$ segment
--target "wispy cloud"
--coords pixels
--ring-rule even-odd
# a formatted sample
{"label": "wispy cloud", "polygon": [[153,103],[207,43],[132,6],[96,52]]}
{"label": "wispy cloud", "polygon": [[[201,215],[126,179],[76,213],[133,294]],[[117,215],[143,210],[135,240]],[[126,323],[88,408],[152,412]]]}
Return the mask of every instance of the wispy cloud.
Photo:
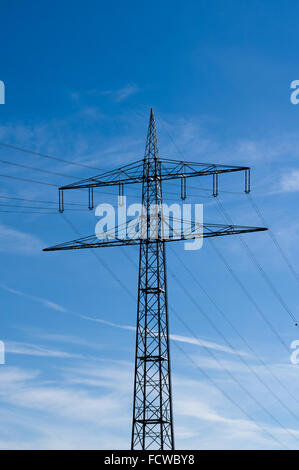
{"label": "wispy cloud", "polygon": [[[24,377],[22,370],[18,369],[14,369],[13,383],[2,368],[0,374],[1,379],[0,396],[3,401],[19,406],[33,409],[41,411],[47,410],[51,413],[55,413],[75,421],[94,423],[98,423],[99,419],[103,423],[108,422],[111,417],[122,417],[121,413],[122,403],[111,394],[101,395],[94,395],[85,390],[80,390],[69,387],[65,387],[50,385],[44,385],[42,381],[32,383]],[[17,380],[18,387],[13,388]],[[19,371],[20,377],[17,376]],[[121,422],[124,419],[120,418]]]}
{"label": "wispy cloud", "polygon": [[132,331],[136,331],[136,328],[132,326],[126,325],[122,325],[118,324],[108,321],[101,319],[88,316],[84,315],[80,315],[81,318],[98,323],[107,325],[113,327],[126,330]]}
{"label": "wispy cloud", "polygon": [[174,341],[195,345],[200,347],[204,347],[210,349],[227,353],[235,355],[241,355],[243,356],[248,354],[246,352],[234,350],[230,348],[217,343],[204,340],[197,338],[187,336],[183,336],[174,334],[170,334],[170,339]]}
{"label": "wispy cloud", "polygon": [[[116,389],[130,395],[132,391],[133,379],[133,364],[134,363],[122,360],[103,360],[102,366],[95,366],[90,363],[75,367],[69,367],[65,369],[64,376],[67,383],[99,388],[102,387]],[[131,381],[127,379],[131,377]],[[108,361],[109,365],[106,365]]]}
{"label": "wispy cloud", "polygon": [[299,170],[292,170],[282,176],[281,181],[281,190],[284,192],[294,192],[299,191]]}
{"label": "wispy cloud", "polygon": [[36,296],[31,295],[15,289],[7,286],[5,284],[1,283],[0,284],[0,288],[15,295],[21,296],[40,303],[46,307],[60,312],[67,312],[67,310],[63,307],[53,302],[43,298]]}
{"label": "wispy cloud", "polygon": [[[124,374],[126,370],[123,364],[99,368],[103,381],[107,380],[107,388],[105,392],[91,389],[85,384],[74,384],[75,376],[84,376],[92,378],[96,372],[86,365],[81,372],[74,369],[66,369],[61,381],[44,382],[40,371],[31,371],[7,366],[0,369],[0,418],[3,425],[0,431],[0,449],[86,449],[109,448],[112,442],[115,448],[126,448],[128,443],[126,428],[130,420],[129,402],[127,392],[120,387],[121,382],[126,383],[127,379]],[[29,420],[28,413],[32,413]]]}
{"label": "wispy cloud", "polygon": [[[0,430],[0,447],[5,449],[12,448],[74,449],[107,448],[111,445],[115,448],[127,448],[130,429],[133,370],[132,364],[121,362],[117,364],[104,364],[95,366],[81,362],[78,366],[60,369],[61,379],[49,382],[44,381],[40,372],[24,370],[20,368],[6,367],[0,370],[0,399],[3,405],[0,411],[1,422],[6,424]],[[292,448],[294,442],[286,431],[270,424],[263,423],[261,419],[256,418],[256,424],[238,411],[209,383],[184,376],[174,375],[176,432],[179,448],[228,449],[256,448],[269,449],[279,448],[278,443],[262,430],[269,432]],[[298,436],[298,431],[288,426],[289,431]],[[31,420],[25,418],[30,413]]]}
{"label": "wispy cloud", "polygon": [[129,84],[124,87],[120,89],[115,92],[115,100],[119,102],[122,101],[123,101],[132,95],[137,93],[139,91],[139,87],[135,84]]}
{"label": "wispy cloud", "polygon": [[113,100],[117,102],[121,102],[125,100],[131,96],[131,95],[135,94],[140,91],[140,89],[136,84],[132,83],[128,83],[128,84],[121,88],[113,90],[99,91],[95,90],[91,90],[90,93],[92,94],[106,96],[110,96]]}
{"label": "wispy cloud", "polygon": [[[235,355],[247,355],[244,351],[237,351],[230,348],[217,343],[195,338],[193,337],[174,334],[170,334],[169,336],[171,340],[188,344],[196,345],[197,346],[219,351]],[[122,325],[111,322],[102,319],[86,316],[81,314],[80,317],[90,321],[92,321],[110,326],[116,328],[132,331],[136,331],[135,327],[127,325]]]}
{"label": "wispy cloud", "polygon": [[9,341],[5,343],[5,349],[7,353],[22,355],[36,356],[41,357],[68,358],[84,359],[84,355],[71,353],[59,350],[50,349],[43,346],[32,344],[20,342],[13,342]]}
{"label": "wispy cloud", "polygon": [[42,249],[44,246],[43,242],[35,236],[15,229],[5,225],[0,224],[0,251],[5,252],[15,253],[27,255],[40,254]]}
{"label": "wispy cloud", "polygon": [[100,345],[76,336],[63,334],[46,333],[39,330],[34,330],[26,330],[30,335],[35,337],[41,340],[58,343],[62,343],[74,345],[82,346],[95,349],[103,349]]}
{"label": "wispy cloud", "polygon": [[[69,313],[74,315],[82,319],[124,330],[131,331],[136,331],[135,327],[130,325],[126,325],[114,323],[106,320],[85,315],[70,312],[65,308],[55,303],[45,299],[35,296],[30,295],[18,290],[9,287],[1,283],[0,288],[1,288],[13,294],[17,295],[22,296],[31,300],[39,302],[44,305],[44,306],[63,313]],[[174,334],[170,334],[170,340],[180,342],[210,349],[231,354],[247,355],[246,352],[233,350],[230,348],[220,344],[193,337]]]}

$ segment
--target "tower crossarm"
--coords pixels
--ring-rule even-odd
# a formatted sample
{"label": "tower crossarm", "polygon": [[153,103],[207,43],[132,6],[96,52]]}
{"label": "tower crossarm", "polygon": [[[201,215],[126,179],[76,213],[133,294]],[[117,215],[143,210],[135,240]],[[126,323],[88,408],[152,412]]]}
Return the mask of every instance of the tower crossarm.
{"label": "tower crossarm", "polygon": [[161,176],[163,180],[174,179],[184,177],[193,177],[200,176],[215,175],[225,173],[238,172],[242,171],[249,172],[251,167],[244,166],[222,165],[221,164],[184,161],[162,158],[160,158],[161,164]]}
{"label": "tower crossarm", "polygon": [[[250,169],[249,167],[225,165],[210,163],[202,163],[165,159],[161,158],[161,173],[156,177],[160,180],[170,180],[184,178],[223,174],[227,173],[244,171],[248,173]],[[144,160],[139,160],[114,170],[105,172],[86,179],[81,180],[58,188],[64,190],[101,187],[114,186],[121,184],[133,184],[142,183],[144,179],[143,170]],[[149,177],[153,179],[153,174]]]}
{"label": "tower crossarm", "polygon": [[95,235],[90,236],[77,239],[57,245],[46,248],[42,251],[73,250],[78,249],[122,246],[137,245],[141,243],[148,244],[156,243],[158,241],[172,242],[175,241],[187,241],[191,239],[216,237],[223,236],[246,233],[265,231],[268,228],[262,227],[255,227],[232,225],[203,223],[197,232],[193,231],[182,235],[176,234],[168,238],[156,238],[144,239],[139,237],[137,238],[127,238],[123,239],[113,237],[108,235],[106,239],[100,239]]}
{"label": "tower crossarm", "polygon": [[115,186],[121,184],[142,183],[143,179],[143,160],[138,160],[130,164],[117,168],[117,169],[105,172],[86,179],[79,180],[75,182],[68,185],[64,185],[58,189],[62,190],[99,187]]}

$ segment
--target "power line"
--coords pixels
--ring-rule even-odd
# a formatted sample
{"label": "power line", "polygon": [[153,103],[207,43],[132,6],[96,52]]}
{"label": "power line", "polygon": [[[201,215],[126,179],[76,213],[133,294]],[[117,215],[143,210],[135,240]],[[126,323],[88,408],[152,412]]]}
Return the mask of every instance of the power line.
{"label": "power line", "polygon": [[[24,208],[28,209],[49,210],[53,210],[53,207],[49,207],[31,206],[18,205],[8,204],[4,204],[0,203],[0,207],[7,207]],[[73,211],[84,211],[85,213],[85,209],[79,209],[69,208],[66,210]]]}
{"label": "power line", "polygon": [[[4,212],[27,213],[42,213],[40,212],[33,212],[7,211],[0,211],[0,212]],[[29,181],[32,182],[42,184],[48,184],[46,185],[57,186],[48,183],[30,180]],[[124,289],[125,287],[118,278],[116,278],[117,282],[121,283],[121,285]],[[11,178],[17,179],[28,181],[22,178],[13,177],[11,176]],[[39,208],[42,209],[47,209],[51,210],[53,208]],[[10,177],[9,175],[2,175],[0,176]],[[65,220],[70,224],[70,223],[66,218],[64,215]],[[93,252],[96,256],[97,259],[99,260],[98,256]],[[106,270],[108,267],[106,264],[105,266]],[[24,207],[25,209],[25,206],[18,206],[20,207]],[[100,262],[103,264],[102,259]],[[130,291],[128,291],[130,295],[131,295]],[[114,273],[110,271],[110,273],[111,273],[113,274]],[[23,165],[19,165],[17,166],[21,166]],[[64,175],[62,176],[66,176],[68,175]],[[27,207],[29,208],[28,205]],[[54,214],[56,214],[55,212]]]}
{"label": "power line", "polygon": [[54,187],[58,188],[60,186],[52,183],[43,182],[35,180],[19,177],[14,176],[5,174],[0,174],[0,178],[1,177],[18,180],[21,181],[28,182],[32,183],[45,185]]}
{"label": "power line", "polygon": [[278,439],[268,430],[262,426],[241,407],[226,391],[221,388],[217,382],[202,368],[196,363],[190,355],[185,352],[183,348],[179,344],[175,343],[175,345],[188,360],[192,363],[194,367],[200,371],[202,375],[206,377],[220,393],[226,397],[228,401],[229,401],[235,406],[252,422],[272,439],[274,439],[281,447],[286,448],[285,444],[284,444]]}
{"label": "power line", "polygon": [[[214,323],[199,305],[198,303],[188,291],[180,282],[170,269],[169,271],[172,277],[184,292],[187,297],[189,298],[204,317],[229,347],[239,358],[242,362],[271,395],[273,395],[283,408],[287,410],[293,418],[298,421],[298,417],[284,402],[267,384],[241,355]],[[208,354],[210,354],[215,361],[221,366],[242,389],[244,391],[242,384],[235,377],[218,359],[203,343],[202,346]],[[190,327],[181,317],[171,305],[171,309],[178,319],[194,338],[198,341],[201,341]],[[298,440],[296,436],[286,428],[275,418],[273,414],[266,409],[260,402],[255,399],[259,406],[267,413],[282,427],[293,436],[292,437]],[[125,250],[122,250],[123,255],[127,258],[134,267],[137,265],[131,259]],[[251,399],[253,395],[249,392],[248,392]],[[176,253],[172,249],[172,253]]]}
{"label": "power line", "polygon": [[0,210],[1,213],[6,213],[23,214],[41,214],[46,215],[53,214],[58,215],[58,213],[56,212],[48,212],[30,211],[23,211],[5,210]]}
{"label": "power line", "polygon": [[[59,188],[60,185],[55,184],[42,181],[25,178],[15,176],[6,174],[0,174],[0,177],[12,179],[21,181],[26,182],[28,182],[36,184],[45,185],[54,187]],[[111,192],[103,191],[101,190],[97,193],[102,194],[106,194],[111,196],[112,195]],[[126,196],[129,197],[133,197],[133,195],[131,196]],[[47,171],[45,170],[43,171],[47,173]],[[68,175],[63,175],[66,176]]]}
{"label": "power line", "polygon": [[[252,262],[259,271],[262,276],[272,292],[279,302],[282,307],[294,322],[297,327],[298,322],[296,318],[286,303],[276,287],[274,285],[265,271],[248,245],[245,241],[241,235],[239,238],[243,247],[249,256]],[[233,221],[224,208],[223,204],[222,204],[217,197],[216,201],[220,208],[225,218],[229,223],[233,224]]]}
{"label": "power line", "polygon": [[256,213],[262,222],[262,223],[268,227],[268,233],[274,244],[280,253],[285,262],[294,278],[299,285],[299,276],[294,267],[281,246],[278,241],[269,225],[266,221],[264,216],[261,211],[256,202],[255,202],[250,194],[248,194],[248,198],[250,202]]}
{"label": "power line", "polygon": [[[60,176],[70,178],[77,178],[77,176],[72,175],[34,167],[32,166],[21,164],[1,159],[0,162],[4,164],[24,168],[43,173],[51,174],[56,176]],[[43,154],[19,147],[14,146],[1,142],[0,141],[0,145],[16,150],[46,158],[48,158],[70,164],[82,166],[84,164],[79,164],[74,162],[68,161],[55,157],[48,155]],[[209,196],[205,196],[199,193],[188,194],[188,197],[194,197],[209,198]],[[100,171],[107,171],[106,169],[84,165],[88,168],[94,169]],[[239,192],[220,190],[224,193],[239,194],[244,194]],[[202,191],[211,191],[211,188],[206,188],[200,187],[199,189]],[[168,194],[177,196],[177,194],[172,192],[172,193],[168,191]],[[23,178],[22,181],[35,182],[32,180],[27,180]],[[169,185],[175,186],[172,183],[168,182],[168,186]],[[198,189],[194,186],[189,186],[189,188],[193,188]],[[127,188],[127,190],[134,190],[134,188]],[[39,184],[47,184],[43,183],[39,182]],[[1,177],[6,175],[0,175]],[[14,176],[9,176],[12,178]]]}
{"label": "power line", "polygon": [[[79,166],[100,171],[106,172],[108,170],[105,168],[94,167],[80,163],[63,159],[49,155],[37,152],[32,151],[28,149],[18,146],[11,145],[0,141],[0,146],[6,147],[15,150],[23,152],[37,156],[54,160],[71,165]],[[47,170],[39,169],[24,165],[19,164],[4,160],[0,160],[3,163],[23,167],[28,169],[32,169],[36,171],[51,173],[55,175],[68,177],[77,178],[77,176],[62,174],[64,173],[54,172]],[[244,194],[243,192],[239,191],[218,190],[221,192],[231,194]],[[211,191],[211,188],[200,187],[199,189],[203,191]],[[190,185],[192,186],[187,186],[191,189],[196,189],[198,187]],[[199,194],[195,194],[194,192],[194,196],[202,196]],[[166,183],[173,186],[171,182]]]}
{"label": "power line", "polygon": [[78,162],[67,160],[38,152],[26,149],[25,148],[9,144],[2,142],[0,142],[0,146],[1,146],[26,153],[41,157],[65,163],[69,165],[73,165],[90,169],[102,171],[102,169],[88,165]]}
{"label": "power line", "polygon": [[[114,272],[106,262],[92,249],[91,252],[93,255],[97,260],[109,273],[115,280],[119,285],[121,287],[125,290],[131,299],[135,302],[136,298],[122,281],[116,276]],[[63,212],[62,216],[65,221],[71,228],[76,234],[76,235],[80,237],[82,236],[80,233],[71,221],[66,217],[64,213]]]}
{"label": "power line", "polygon": [[[288,349],[284,342],[280,336],[272,326],[261,310],[258,306],[257,304],[239,280],[235,275],[233,271],[222,255],[221,256],[221,257],[225,264],[237,281],[242,289],[246,293],[247,297],[251,300],[263,318],[271,328],[272,330],[282,343],[284,347]],[[179,148],[176,144],[174,140],[162,122],[162,124],[168,135],[171,140],[176,148],[179,154],[180,154],[184,157]],[[294,271],[294,270],[290,265],[290,261],[289,263],[285,256],[283,252],[282,254],[282,249],[280,248],[281,253],[289,266],[289,267],[295,276],[299,284],[299,279],[298,275]],[[269,371],[273,377],[274,376],[276,379],[285,390],[287,390],[290,395],[293,398],[298,402],[298,401],[288,390],[276,376],[269,370]],[[227,319],[228,322],[229,320],[228,319],[219,308],[217,308],[220,313]],[[267,226],[267,224],[264,219],[261,216],[260,219],[261,219],[263,224]],[[229,321],[229,323],[234,330],[239,334],[232,324]],[[209,296],[210,299],[216,307],[218,307],[217,306],[211,297]],[[252,351],[252,349],[245,339],[244,337],[243,339],[250,348]],[[216,250],[215,244],[210,241],[215,250]],[[197,283],[199,284],[197,280],[192,273],[192,277],[195,278]],[[287,309],[288,313],[291,313],[288,308]],[[218,249],[217,252],[220,256],[220,253]],[[281,300],[281,296],[279,296],[280,301]],[[266,365],[263,360],[262,363]],[[288,307],[285,304],[284,307]],[[200,286],[203,291],[204,289]],[[295,319],[294,315],[292,318]],[[205,189],[201,187],[200,189]],[[274,235],[272,237],[274,240]],[[278,245],[278,242],[275,243]],[[271,236],[270,232],[269,235]],[[218,198],[217,201],[218,203]],[[278,398],[280,401],[279,397]]]}
{"label": "power line", "polygon": [[[180,351],[194,364],[196,368],[200,370],[204,376],[210,380],[213,385],[232,403],[251,421],[271,438],[275,440],[280,446],[284,447],[286,446],[271,433],[258,423],[229,395],[202,369],[198,366],[188,354],[184,351],[182,347],[178,345],[174,342]],[[135,298],[131,292],[120,280],[106,263],[103,263],[103,260],[96,256],[96,258],[116,281],[127,293],[131,299],[135,300]],[[243,386],[228,369],[224,367],[215,355],[202,343],[202,346],[213,358],[233,379],[241,387],[243,391],[246,391]],[[183,320],[173,307],[170,308],[176,316],[197,341],[200,341],[196,334],[192,330]],[[277,420],[267,409],[260,405],[263,409],[274,421],[294,438],[294,435]],[[80,233],[63,213],[63,217],[70,226],[77,236],[81,237]],[[129,260],[132,265],[136,268],[137,266],[125,250],[121,250],[125,257]],[[252,398],[251,392],[246,392],[256,403],[260,403],[256,399]],[[91,250],[94,255],[96,255],[95,251]]]}
{"label": "power line", "polygon": [[[222,254],[216,247],[212,240],[210,238],[210,242],[215,251],[223,262],[233,277],[245,294],[252,304],[253,304],[257,311],[272,331],[284,348],[289,352],[289,349],[280,335],[272,325],[258,305],[254,299],[235,273],[230,265]],[[184,156],[167,129],[166,131],[169,137],[175,146],[179,154],[184,158]],[[215,198],[217,202],[218,202],[218,198]],[[162,124],[163,126],[163,121]]]}
{"label": "power line", "polygon": [[40,168],[33,167],[28,165],[21,164],[14,162],[9,161],[0,159],[0,162],[7,165],[15,166],[40,172],[50,174],[57,176],[61,176],[70,178],[77,178],[77,176],[57,172],[49,170],[45,170]]}
{"label": "power line", "polygon": [[[43,173],[50,174],[57,176],[57,175],[60,176],[68,178],[79,178],[76,176],[64,173],[51,171],[52,170],[46,170],[44,169],[18,163],[0,159],[0,162],[4,164],[23,168]],[[193,197],[199,196],[205,198],[209,198],[209,196],[205,196],[201,194],[197,193],[197,194],[194,193]],[[135,189],[130,187],[125,188],[128,190],[135,191]],[[177,194],[173,192],[168,192],[168,194],[177,196]],[[104,192],[102,193],[109,194],[111,193]]]}
{"label": "power line", "polygon": [[[53,204],[57,205],[57,201],[52,201],[31,199],[25,198],[13,197],[1,195],[0,196],[1,199],[14,200],[18,200],[23,201],[40,203]],[[63,204],[67,205],[71,205],[82,206],[86,207],[86,204],[78,203],[74,203],[68,202]]]}
{"label": "power line", "polygon": [[[8,178],[31,183],[43,185],[53,186],[57,188],[59,187],[59,185],[53,184],[46,182],[19,177],[11,175],[4,174],[0,174],[0,177]],[[107,191],[101,190],[99,191],[94,191],[98,194],[112,195],[112,193]],[[27,199],[23,198],[10,198],[13,199],[26,200],[32,202],[34,202],[34,200]],[[70,203],[64,202],[64,206],[65,204],[76,205],[74,204],[84,206],[84,204],[74,203]],[[126,197],[131,198],[137,197],[137,196],[136,192],[134,195],[126,195]],[[165,200],[170,201],[177,201],[175,200],[168,197],[167,197],[163,199]],[[57,204],[53,201],[39,201],[42,202]],[[176,196],[176,193],[172,192],[167,192],[167,194]],[[30,169],[38,171],[40,171],[40,169],[32,167],[30,167]],[[203,198],[210,198],[210,196],[207,196],[199,195]],[[46,170],[41,170],[45,173],[53,173]],[[64,174],[59,174],[62,176],[69,177],[68,175]],[[127,190],[131,190],[134,191],[134,188],[127,188]],[[4,197],[4,196],[0,196],[2,198],[6,198]],[[9,198],[10,197],[6,197],[8,200]],[[15,165],[19,166],[18,164]]]}
{"label": "power line", "polygon": [[236,274],[229,263],[224,256],[216,246],[212,240],[209,241],[214,250],[226,267],[243,292],[253,305],[259,314],[284,348],[289,354],[289,349],[284,340],[279,333],[266,316],[262,310],[259,306],[254,298],[247,289],[243,283]]}
{"label": "power line", "polygon": [[[230,326],[237,335],[244,343],[254,356],[262,365],[276,381],[288,394],[292,398],[299,404],[299,400],[294,396],[284,384],[272,371],[262,358],[258,355],[253,347],[249,343],[243,335],[237,329],[229,318],[219,306],[207,291],[198,280],[198,279],[178,254],[170,247],[171,251],[175,254],[176,257],[198,286],[220,314]],[[298,416],[294,414],[292,410],[285,404],[282,406],[284,406],[295,419],[298,419]],[[272,392],[281,403],[281,399],[277,396],[276,396],[275,392],[271,390],[271,394]],[[265,385],[267,388],[268,390],[268,385]]]}
{"label": "power line", "polygon": [[[72,177],[73,178],[77,178],[77,176],[67,174],[58,172],[54,172],[52,171],[34,167],[33,166],[25,165],[14,162],[4,160],[0,160],[0,162],[8,165],[15,166],[40,172],[49,174],[56,175],[68,178]],[[200,194],[195,195],[194,193],[194,197],[199,196],[203,198],[209,198],[209,196],[205,196]],[[130,187],[126,188],[126,189],[131,191],[135,191],[135,189]],[[169,195],[177,195],[176,193],[167,191]],[[110,194],[110,193],[103,191],[99,191],[99,193],[104,194]]]}
{"label": "power line", "polygon": [[[161,169],[161,162],[159,158],[153,110],[151,109],[143,168],[142,179],[129,175],[129,183],[142,183],[142,204],[146,206],[147,234],[145,241],[140,238],[140,253],[139,276],[136,354],[133,417],[132,449],[140,448],[147,449],[152,445],[170,449],[174,448],[173,438],[171,384],[169,358],[166,267],[165,242],[158,236],[154,243],[149,243],[149,226],[150,214],[149,210],[151,202],[162,203],[162,181],[170,177],[178,179],[205,174],[190,167],[187,176],[181,161],[171,160],[169,167]],[[294,437],[292,433],[238,380],[230,370],[225,367],[215,354],[203,345],[205,349],[219,365],[248,397],[285,431]],[[77,240],[44,249],[50,251],[64,249],[72,249],[93,248],[92,237]],[[209,164],[205,170],[209,174],[213,175],[213,180],[218,179],[218,173],[228,173],[234,171],[245,171],[247,176],[248,168],[222,165],[218,168],[216,164]],[[73,185],[77,190],[86,187],[97,187],[119,185],[118,180],[102,180],[98,181],[93,177]],[[236,352],[233,346],[200,307],[188,291],[182,286],[180,286],[223,339],[230,346],[230,350]],[[229,225],[232,234],[240,231],[240,227],[235,228]],[[219,236],[219,232],[210,231],[208,236]],[[128,240],[116,240],[124,245],[129,245]],[[109,240],[100,246],[111,246]],[[117,168],[112,174],[117,175],[121,169]],[[68,185],[62,189],[71,189],[72,185]],[[263,229],[254,227],[251,232]],[[176,276],[172,274],[173,278],[177,280]],[[244,364],[248,366],[247,362],[243,360]],[[144,383],[144,387],[139,384]]]}
{"label": "power line", "polygon": [[[274,394],[273,393],[268,385],[258,376],[254,370],[230,342],[226,337],[219,329],[194,298],[183,285],[178,279],[176,275],[170,271],[172,278],[176,281],[179,286],[192,302],[212,327],[216,330],[218,334],[225,342],[238,356],[245,366],[249,368],[249,369],[267,389],[270,393]],[[242,390],[246,394],[274,421],[297,441],[299,442],[299,439],[287,428],[245,387],[243,385],[229,369],[223,365],[223,364],[212,351],[203,344],[202,346],[208,354],[214,358],[218,364]],[[185,327],[195,339],[199,340],[199,339],[186,322],[179,316],[179,320],[183,323]],[[276,397],[284,408],[288,409],[280,398],[275,394]]]}
{"label": "power line", "polygon": [[[176,149],[178,153],[182,158],[184,160],[185,160],[185,156],[184,155],[178,146],[170,133],[164,123],[160,116],[159,119],[159,121],[164,129],[169,138]],[[219,190],[219,192],[227,193],[232,194],[246,194],[243,192],[231,191],[223,190]],[[204,188],[200,186],[200,189],[204,191],[211,191],[211,189],[209,188]],[[188,187],[192,188],[193,187],[188,185]],[[193,188],[195,188],[194,185]]]}

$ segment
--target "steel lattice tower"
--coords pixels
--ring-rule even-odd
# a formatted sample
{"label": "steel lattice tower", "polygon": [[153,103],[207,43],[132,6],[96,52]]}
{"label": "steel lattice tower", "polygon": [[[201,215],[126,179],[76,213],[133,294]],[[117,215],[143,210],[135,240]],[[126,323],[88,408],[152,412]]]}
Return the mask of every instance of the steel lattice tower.
{"label": "steel lattice tower", "polygon": [[179,180],[181,185],[181,200],[186,199],[186,179],[192,177],[213,176],[213,196],[218,197],[218,175],[236,172],[245,172],[245,193],[250,192],[250,168],[246,167],[172,160],[159,157],[154,116],[152,108],[151,110],[144,158],[124,166],[59,188],[59,211],[64,212],[64,191],[74,189],[88,189],[88,209],[94,208],[94,188],[98,188],[115,186],[119,188],[119,196],[123,196],[125,184],[142,184],[142,196],[143,210],[140,220],[140,231],[138,236],[115,236],[116,227],[102,239],[95,235],[77,239],[44,249],[44,251],[69,250],[118,246],[140,245],[138,289],[134,393],[133,404],[133,419],[131,448],[143,450],[153,449],[164,450],[173,450],[174,446],[170,365],[168,323],[166,265],[165,242],[185,240],[192,238],[215,237],[266,230],[265,228],[244,226],[202,223],[200,232],[196,232],[196,224],[190,222],[190,232],[181,234],[174,231],[171,238],[164,238],[164,223],[162,201],[162,181]]}
{"label": "steel lattice tower", "polygon": [[145,221],[146,236],[140,245],[137,323],[133,416],[132,439],[131,449],[147,449],[156,446],[160,449],[173,449],[174,445],[169,347],[166,267],[165,244],[161,236],[162,229],[161,218],[157,213],[156,228],[159,235],[154,243],[148,243],[150,236],[150,208],[154,205],[158,206],[162,204],[161,163],[159,157],[154,116],[151,110],[143,167],[142,204],[146,208]]}

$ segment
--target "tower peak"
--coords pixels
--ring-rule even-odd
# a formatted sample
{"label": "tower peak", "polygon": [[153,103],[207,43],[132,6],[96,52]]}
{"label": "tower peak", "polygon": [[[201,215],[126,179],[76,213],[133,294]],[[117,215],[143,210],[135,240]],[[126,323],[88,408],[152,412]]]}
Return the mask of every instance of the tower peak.
{"label": "tower peak", "polygon": [[155,121],[153,108],[151,106],[150,111],[150,117],[149,121],[147,137],[146,144],[144,159],[146,160],[159,159],[159,157],[157,139]]}

